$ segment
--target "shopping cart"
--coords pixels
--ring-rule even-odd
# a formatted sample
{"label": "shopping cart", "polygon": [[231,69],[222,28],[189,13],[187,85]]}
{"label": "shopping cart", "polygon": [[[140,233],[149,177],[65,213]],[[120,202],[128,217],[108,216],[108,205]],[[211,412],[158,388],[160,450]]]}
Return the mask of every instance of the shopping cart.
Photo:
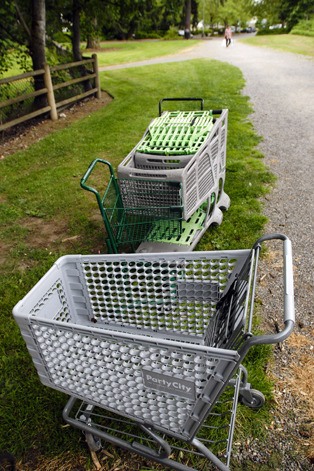
{"label": "shopping cart", "polygon": [[[150,254],[90,255],[71,255],[60,258],[30,292],[15,306],[13,313],[43,384],[63,392],[71,396],[63,414],[66,421],[86,433],[91,446],[96,446],[99,438],[140,454],[173,469],[188,471],[195,469],[172,458],[170,442],[187,444],[220,469],[229,470],[232,440],[238,398],[249,407],[260,407],[264,401],[262,393],[251,388],[241,364],[250,348],[257,345],[281,342],[289,336],[294,326],[294,309],[291,243],[285,235],[276,234],[260,238],[251,249],[229,251]],[[252,327],[259,255],[262,242],[276,238],[283,242],[284,328],[280,333],[265,335],[254,335]],[[218,422],[227,416],[223,411],[225,402],[224,396],[231,387],[233,396],[223,458],[208,439],[207,426],[218,432],[226,429]],[[146,438],[127,430],[128,424],[139,428]],[[118,430],[126,432],[127,437],[117,437]],[[217,414],[216,407],[223,407]]]}
{"label": "shopping cart", "polygon": [[[230,204],[229,196],[223,191],[225,179],[228,110],[171,111],[162,112],[161,103],[165,101],[184,101],[188,99],[178,98],[165,98],[159,102],[159,116],[150,123],[141,140],[118,166],[118,178],[124,181],[126,190],[122,196],[123,203],[127,206],[139,206],[138,202],[129,196],[128,186],[132,186],[135,179],[143,189],[145,194],[146,186],[149,192],[150,187],[155,181],[167,188],[169,182],[176,183],[178,197],[182,199],[183,213],[183,219],[188,220],[214,193],[218,208],[228,208]],[[151,198],[146,201],[142,197],[141,204],[151,205]],[[155,206],[159,204],[158,193],[155,193]],[[194,98],[188,100],[200,100],[203,107],[203,100]]]}
{"label": "shopping cart", "polygon": [[[135,251],[142,241],[153,241],[180,237],[182,233],[182,206],[180,198],[176,190],[176,186],[169,182],[167,187],[154,181],[150,188],[146,187],[145,191],[137,181],[132,181],[132,185],[128,185],[129,206],[123,205],[123,195],[127,189],[123,180],[116,179],[111,163],[101,159],[96,159],[91,164],[81,181],[82,188],[94,194],[104,223],[107,235],[106,243],[109,253],[117,253],[121,250]],[[156,191],[159,196],[159,205],[154,204]],[[96,189],[96,185],[102,187],[106,181],[104,192]],[[151,200],[151,205],[147,206],[147,200]],[[146,204],[141,204],[144,197]],[[88,181],[96,176],[93,182]],[[97,181],[97,172],[99,177]]]}
{"label": "shopping cart", "polygon": [[[209,226],[213,224],[221,224],[223,216],[222,212],[216,203],[219,192],[219,188],[211,194],[207,201],[186,221],[183,220],[183,208],[179,182],[147,181],[144,186],[142,180],[127,181],[115,177],[113,169],[110,163],[101,159],[94,159],[81,180],[82,188],[94,194],[105,226],[107,236],[106,241],[109,253],[118,253],[122,251],[142,252],[149,253],[169,251],[173,252],[192,251]],[[126,198],[129,205],[125,206]]]}

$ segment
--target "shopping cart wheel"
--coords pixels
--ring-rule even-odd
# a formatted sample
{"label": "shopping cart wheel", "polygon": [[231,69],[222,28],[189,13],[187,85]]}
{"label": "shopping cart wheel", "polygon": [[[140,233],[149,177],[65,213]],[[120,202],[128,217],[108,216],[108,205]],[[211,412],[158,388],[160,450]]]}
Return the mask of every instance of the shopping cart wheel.
{"label": "shopping cart wheel", "polygon": [[91,433],[85,433],[85,436],[86,442],[91,452],[92,451],[96,452],[99,451],[102,447],[102,446],[100,438],[97,437]]}
{"label": "shopping cart wheel", "polygon": [[245,394],[241,394],[241,391],[240,394],[240,402],[244,405],[253,409],[257,409],[263,406],[265,402],[265,398],[263,394],[259,391],[254,389],[250,389],[249,391],[245,391]]}

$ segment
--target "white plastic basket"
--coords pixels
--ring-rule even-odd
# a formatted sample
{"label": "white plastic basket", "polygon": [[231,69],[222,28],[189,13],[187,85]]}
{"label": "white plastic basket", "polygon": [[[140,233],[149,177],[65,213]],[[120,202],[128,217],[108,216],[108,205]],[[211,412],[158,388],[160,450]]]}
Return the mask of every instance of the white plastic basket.
{"label": "white plastic basket", "polygon": [[[140,156],[137,152],[137,145],[121,163],[118,167],[118,178],[127,183],[129,180],[131,185],[132,180],[141,181],[143,189],[152,182],[164,182],[165,187],[171,182],[178,182],[178,191],[182,199],[184,211],[183,216],[185,220],[189,219],[192,215],[210,196],[214,192],[218,193],[219,187],[223,188],[225,177],[227,130],[228,111],[226,108],[217,119],[207,138],[195,155],[190,158],[186,158],[182,162],[183,167],[173,166],[174,156]],[[123,202],[126,207],[131,206],[128,200],[128,193],[127,190],[123,196]],[[156,200],[153,205],[154,206],[158,205],[158,194],[156,191]],[[152,206],[151,200],[147,202],[147,206]]]}
{"label": "white plastic basket", "polygon": [[[217,347],[217,343],[224,345],[219,328],[217,338],[214,333],[216,304],[229,282],[230,275],[240,271],[245,261],[250,264],[250,251],[172,254],[68,256],[59,259],[42,279],[14,309],[14,316],[19,325],[42,382],[46,385],[134,419],[142,420],[175,436],[188,437],[195,434],[203,417],[224,384],[216,378],[228,378],[233,371],[239,358],[237,351]],[[245,307],[243,303],[236,312],[240,329],[245,318]],[[246,269],[244,285],[248,286],[249,273]]]}

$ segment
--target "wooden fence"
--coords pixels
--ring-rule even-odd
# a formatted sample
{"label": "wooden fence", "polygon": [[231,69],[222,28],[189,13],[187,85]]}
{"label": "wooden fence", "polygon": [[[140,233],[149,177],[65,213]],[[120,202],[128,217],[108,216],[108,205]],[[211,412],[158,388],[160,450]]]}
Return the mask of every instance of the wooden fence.
{"label": "wooden fence", "polygon": [[[92,95],[100,98],[101,94],[98,67],[97,56],[95,53],[92,58],[77,62],[68,63],[50,67],[46,64],[43,69],[0,80],[0,132],[28,120],[49,112],[52,120],[58,120],[58,109]],[[34,110],[34,98],[43,95],[46,97],[45,104],[39,108]],[[33,85],[34,77],[39,76],[40,74],[43,78],[43,87],[35,91]],[[68,97],[60,92],[71,89],[72,95]],[[58,75],[58,83],[54,83],[53,77]],[[12,113],[4,112],[9,109],[14,110],[16,116]],[[25,84],[18,91],[17,83]],[[22,104],[30,103],[24,110]],[[77,76],[73,79],[74,69]],[[16,91],[12,92],[14,85],[16,86]],[[84,86],[84,92],[80,86]],[[90,71],[87,67],[91,67]],[[7,95],[8,99],[4,99]]]}

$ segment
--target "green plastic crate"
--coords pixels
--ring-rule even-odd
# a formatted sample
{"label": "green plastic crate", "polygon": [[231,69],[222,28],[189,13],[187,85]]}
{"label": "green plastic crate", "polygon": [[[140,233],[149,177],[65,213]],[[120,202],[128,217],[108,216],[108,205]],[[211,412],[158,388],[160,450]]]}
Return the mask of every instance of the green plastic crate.
{"label": "green plastic crate", "polygon": [[159,117],[153,120],[149,126],[148,131],[137,147],[137,152],[145,154],[150,154],[171,156],[188,155],[194,155],[206,139],[213,126],[213,116],[211,111],[173,111],[171,112],[165,112]]}

